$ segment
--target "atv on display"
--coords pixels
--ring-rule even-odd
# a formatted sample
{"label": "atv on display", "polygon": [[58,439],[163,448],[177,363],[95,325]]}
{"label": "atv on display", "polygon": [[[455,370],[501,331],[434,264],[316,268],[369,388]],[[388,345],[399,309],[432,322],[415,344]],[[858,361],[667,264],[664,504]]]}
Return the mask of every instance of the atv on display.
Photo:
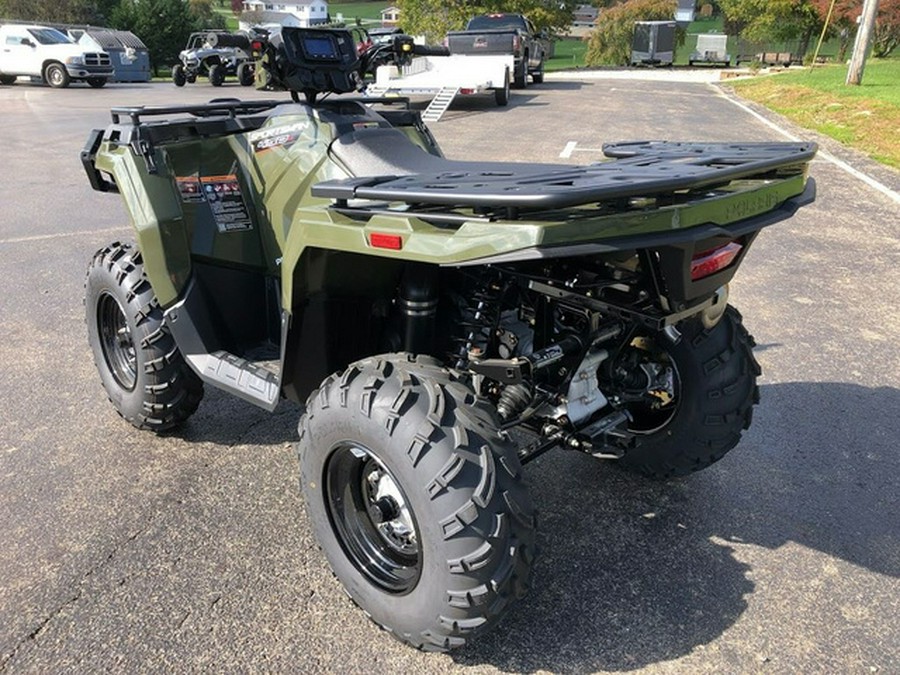
{"label": "atv on display", "polygon": [[172,82],[179,87],[196,82],[198,76],[207,76],[213,86],[221,86],[229,76],[236,76],[241,86],[251,86],[254,82],[254,62],[250,54],[251,35],[243,32],[231,33],[223,31],[206,31],[192,33],[185,48],[179,55],[180,62],[172,68]]}
{"label": "atv on display", "polygon": [[396,99],[321,98],[360,90],[366,71],[389,56],[402,63],[417,49],[405,35],[360,54],[347,30],[285,29],[261,47],[257,83],[305,96],[305,102],[225,100],[197,106],[115,108],[109,128],[92,132],[81,158],[94,189],[120,193],[134,223],[136,246],[116,242],[97,252],[87,272],[85,309],[90,342],[103,385],[120,416],[139,428],[165,432],[186,420],[198,407],[206,383],[272,411],[283,397],[306,403],[298,424],[301,486],[318,542],[351,597],[381,626],[418,649],[448,650],[495,626],[512,602],[527,591],[535,553],[535,518],[521,466],[554,447],[582,452],[652,477],[680,476],[715,463],[737,444],[758,399],[753,342],[728,300],[727,286],[760,230],[788,218],[814,199],[815,183],[806,176],[814,144],[628,142],[605,146],[610,161],[587,166],[446,160],[418,114]]}

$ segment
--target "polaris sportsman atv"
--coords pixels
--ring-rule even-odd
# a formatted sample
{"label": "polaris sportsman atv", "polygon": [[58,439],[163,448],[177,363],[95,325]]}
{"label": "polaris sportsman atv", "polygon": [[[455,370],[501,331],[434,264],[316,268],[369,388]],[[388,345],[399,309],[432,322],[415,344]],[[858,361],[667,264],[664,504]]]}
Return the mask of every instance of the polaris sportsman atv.
{"label": "polaris sportsman atv", "polygon": [[221,100],[198,106],[115,108],[109,128],[93,131],[81,158],[94,189],[121,194],[133,222],[137,245],[114,243],[96,252],[87,272],[85,306],[89,340],[103,385],[118,413],[137,428],[161,432],[177,427],[196,411],[206,384],[273,411],[282,396],[306,404],[298,424],[301,485],[316,536],[335,573],[357,604],[392,635],[423,650],[448,650],[495,626],[512,602],[527,591],[535,553],[535,513],[522,478],[522,465],[554,447],[582,452],[652,477],[682,476],[715,463],[737,444],[758,399],[753,343],[726,289],[760,230],[789,217],[814,199],[815,184],[806,174],[817,147],[803,143],[617,143],[604,147],[610,161],[586,166],[446,160],[419,115],[397,100],[321,97],[358,91],[373,63],[406,63],[418,50],[405,35],[360,54],[348,30],[285,29],[266,44],[258,43],[257,81],[306,102]]}

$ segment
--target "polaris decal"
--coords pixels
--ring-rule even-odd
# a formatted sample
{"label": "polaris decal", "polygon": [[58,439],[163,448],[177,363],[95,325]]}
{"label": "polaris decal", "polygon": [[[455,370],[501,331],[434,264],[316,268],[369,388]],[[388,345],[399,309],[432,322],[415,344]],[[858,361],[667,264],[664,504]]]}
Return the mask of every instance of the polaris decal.
{"label": "polaris decal", "polygon": [[259,153],[277,147],[288,147],[297,141],[302,133],[309,124],[305,121],[303,122],[263,129],[250,133],[248,137],[254,152]]}

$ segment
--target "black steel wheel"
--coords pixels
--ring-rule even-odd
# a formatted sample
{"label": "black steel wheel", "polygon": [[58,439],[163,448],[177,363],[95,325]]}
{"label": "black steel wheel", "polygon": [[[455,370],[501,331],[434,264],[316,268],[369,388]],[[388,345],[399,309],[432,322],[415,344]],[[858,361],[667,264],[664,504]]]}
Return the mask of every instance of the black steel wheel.
{"label": "black steel wheel", "polygon": [[44,79],[52,88],[65,88],[69,86],[70,82],[70,77],[64,65],[57,62],[53,62],[46,66],[44,73]]}
{"label": "black steel wheel", "polygon": [[5,85],[11,85],[15,83],[18,77],[14,75],[8,75],[0,74],[0,84]]}
{"label": "black steel wheel", "polygon": [[468,385],[433,358],[394,354],[365,359],[330,377],[309,398],[299,424],[298,452],[301,470],[301,485],[316,537],[334,572],[356,604],[376,623],[402,641],[427,651],[446,651],[495,626],[512,602],[526,593],[534,556],[534,511],[522,478],[515,447],[501,431],[491,406],[477,399]]}
{"label": "black steel wheel", "polygon": [[535,84],[542,84],[544,81],[544,69],[545,65],[543,57],[541,63],[537,70],[532,73],[532,79]]}
{"label": "black steel wheel", "polygon": [[707,329],[698,317],[678,324],[680,339],[676,342],[663,335],[641,335],[616,357],[601,383],[601,388],[618,396],[631,416],[629,430],[637,436],[637,447],[628,450],[618,465],[653,478],[667,478],[685,475],[706,468],[719,460],[739,442],[741,435],[751,424],[753,406],[760,400],[756,379],[762,372],[752,352],[754,341],[743,326],[740,312],[729,306],[717,324]]}
{"label": "black steel wheel", "polygon": [[203,394],[202,382],[186,363],[165,323],[163,314],[144,271],[140,253],[129,246],[116,242],[96,253],[88,269],[85,285],[85,311],[89,342],[100,377],[109,399],[121,416],[138,428],[164,432],[181,424],[197,409]]}
{"label": "black steel wheel", "polygon": [[93,88],[103,88],[107,83],[107,79],[104,77],[92,77],[87,79],[89,86]]}
{"label": "black steel wheel", "polygon": [[421,575],[421,558],[418,542],[420,537],[410,502],[391,471],[368,449],[357,443],[344,442],[333,448],[325,468],[325,497],[334,531],[341,546],[356,568],[369,578],[372,583],[391,593],[404,593],[415,587]]}
{"label": "black steel wheel", "polygon": [[102,290],[99,295],[96,306],[96,320],[103,362],[117,384],[124,390],[130,392],[134,390],[137,379],[137,359],[133,335],[126,316],[118,300],[108,290]]}
{"label": "black steel wheel", "polygon": [[186,84],[187,78],[183,64],[175,64],[172,69],[172,78],[174,85],[178,87],[182,87]]}

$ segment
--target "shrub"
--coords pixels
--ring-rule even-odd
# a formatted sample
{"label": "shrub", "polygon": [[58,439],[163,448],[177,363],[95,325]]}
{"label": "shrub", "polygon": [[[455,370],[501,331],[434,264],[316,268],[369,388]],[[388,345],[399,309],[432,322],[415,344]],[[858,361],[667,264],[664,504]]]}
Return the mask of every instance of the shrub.
{"label": "shrub", "polygon": [[[585,58],[586,64],[590,66],[603,65],[627,65],[630,61],[634,24],[637,21],[673,20],[677,7],[677,0],[628,0],[622,4],[601,11],[596,23],[596,28],[591,31],[588,40],[588,47]],[[684,30],[678,29],[677,44],[683,44],[685,37]]]}

